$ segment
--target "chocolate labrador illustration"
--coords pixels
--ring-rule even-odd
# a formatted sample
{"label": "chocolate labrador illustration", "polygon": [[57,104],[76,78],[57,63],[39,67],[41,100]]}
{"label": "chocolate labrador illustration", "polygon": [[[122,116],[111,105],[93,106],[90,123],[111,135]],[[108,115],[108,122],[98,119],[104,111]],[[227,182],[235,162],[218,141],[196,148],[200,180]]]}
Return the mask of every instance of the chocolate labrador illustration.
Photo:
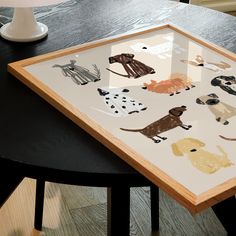
{"label": "chocolate labrador illustration", "polygon": [[134,54],[122,53],[122,54],[110,57],[109,58],[109,63],[111,64],[116,63],[120,63],[123,67],[127,73],[127,75],[121,74],[112,70],[108,68],[105,68],[109,71],[113,73],[124,77],[131,78],[138,78],[148,74],[154,74],[155,72],[155,70],[139,61],[134,59]]}
{"label": "chocolate labrador illustration", "polygon": [[132,129],[120,128],[121,130],[126,131],[134,132],[138,132],[144,135],[148,138],[152,139],[155,143],[158,143],[162,141],[160,140],[164,140],[168,139],[165,137],[161,137],[159,134],[177,127],[179,126],[186,130],[188,130],[193,126],[189,125],[184,125],[180,118],[184,111],[186,111],[186,106],[182,106],[180,107],[175,107],[169,110],[169,114],[158,120],[141,129]]}

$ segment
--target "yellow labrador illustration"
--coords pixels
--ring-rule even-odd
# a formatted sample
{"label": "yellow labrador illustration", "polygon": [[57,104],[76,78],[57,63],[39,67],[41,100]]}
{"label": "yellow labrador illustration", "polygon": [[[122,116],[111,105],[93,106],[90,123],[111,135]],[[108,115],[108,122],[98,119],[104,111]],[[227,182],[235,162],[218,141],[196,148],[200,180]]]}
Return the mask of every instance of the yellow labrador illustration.
{"label": "yellow labrador illustration", "polygon": [[194,167],[195,167],[199,170],[207,174],[211,174],[215,172],[221,168],[222,167],[228,167],[234,164],[229,160],[225,151],[219,146],[217,146],[219,150],[221,153],[221,155],[212,153],[205,150],[202,148],[206,145],[204,143],[197,139],[191,138],[185,138],[180,140],[173,144],[172,145],[172,149],[173,153],[177,156],[182,156],[186,154]]}

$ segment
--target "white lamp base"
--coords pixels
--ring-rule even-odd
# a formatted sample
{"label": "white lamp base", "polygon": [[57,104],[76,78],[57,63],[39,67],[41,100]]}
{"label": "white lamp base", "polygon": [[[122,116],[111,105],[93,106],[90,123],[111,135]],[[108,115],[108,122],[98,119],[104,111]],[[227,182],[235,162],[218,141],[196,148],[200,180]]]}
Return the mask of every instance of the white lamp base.
{"label": "white lamp base", "polygon": [[12,22],[6,24],[0,28],[0,33],[2,37],[10,41],[19,42],[30,42],[38,40],[44,38],[48,33],[48,27],[45,25],[36,21],[32,8],[15,8],[13,17]]}

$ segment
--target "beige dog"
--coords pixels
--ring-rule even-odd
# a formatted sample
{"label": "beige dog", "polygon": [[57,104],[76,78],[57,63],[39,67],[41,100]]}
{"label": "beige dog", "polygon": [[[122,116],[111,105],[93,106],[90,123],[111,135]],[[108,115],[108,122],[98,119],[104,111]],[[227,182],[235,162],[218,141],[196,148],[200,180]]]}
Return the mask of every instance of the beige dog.
{"label": "beige dog", "polygon": [[199,170],[207,174],[211,174],[215,172],[221,168],[222,167],[227,167],[233,165],[228,158],[227,155],[223,149],[219,146],[217,146],[222,155],[218,155],[213,153],[211,153],[203,149],[205,145],[204,143],[199,140],[192,138],[185,138],[180,140],[173,144],[172,145],[172,149],[173,153],[177,156],[182,156],[186,154],[194,167],[195,167]]}
{"label": "beige dog", "polygon": [[216,121],[221,123],[225,125],[228,125],[229,123],[228,119],[232,117],[236,116],[236,108],[231,106],[230,105],[220,101],[219,97],[215,94],[214,93],[206,95],[200,97],[196,99],[196,103],[203,105],[207,105],[210,111],[215,115],[216,119]]}

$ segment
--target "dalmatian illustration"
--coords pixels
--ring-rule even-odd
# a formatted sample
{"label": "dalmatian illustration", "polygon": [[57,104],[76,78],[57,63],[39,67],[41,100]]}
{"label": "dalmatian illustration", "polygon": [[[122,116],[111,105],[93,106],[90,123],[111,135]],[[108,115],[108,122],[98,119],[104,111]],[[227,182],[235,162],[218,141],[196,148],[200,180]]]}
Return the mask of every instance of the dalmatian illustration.
{"label": "dalmatian illustration", "polygon": [[127,93],[130,91],[128,89],[118,88],[98,88],[97,90],[100,96],[104,97],[104,102],[106,106],[110,111],[110,113],[103,112],[105,113],[112,116],[119,117],[124,117],[134,113],[138,113],[147,109],[148,108],[141,103],[141,102],[127,96],[125,93]]}
{"label": "dalmatian illustration", "polygon": [[204,60],[202,56],[199,55],[198,54],[194,60],[180,60],[181,62],[192,65],[192,66],[201,67],[209,70],[215,72],[219,72],[231,69],[231,66],[227,63],[222,61],[218,63],[212,62],[208,62]]}
{"label": "dalmatian illustration", "polygon": [[174,39],[174,38],[170,36],[167,36],[163,38],[167,41],[166,42],[158,44],[154,46],[151,46],[141,42],[130,46],[135,52],[142,52],[147,53],[152,55],[156,55],[159,59],[164,59],[173,57],[172,56],[172,51],[173,51],[177,54],[182,54],[180,53],[187,51],[179,45],[175,43],[173,43]]}
{"label": "dalmatian illustration", "polygon": [[93,65],[94,71],[94,73],[83,67],[78,65],[76,65],[76,60],[70,60],[70,64],[60,65],[57,64],[53,65],[53,68],[61,68],[62,72],[62,73],[65,77],[69,77],[75,83],[79,85],[84,85],[90,82],[94,82],[99,81],[101,76],[100,71],[96,65]]}
{"label": "dalmatian illustration", "polygon": [[217,76],[219,77],[215,77],[211,82],[212,85],[214,86],[218,86],[223,90],[232,95],[236,95],[236,78],[233,76]]}
{"label": "dalmatian illustration", "polygon": [[134,54],[124,53],[110,57],[109,58],[109,63],[111,64],[116,63],[120,63],[123,67],[127,74],[128,75],[124,75],[107,68],[106,69],[111,72],[118,75],[129,78],[133,78],[135,79],[144,76],[148,74],[154,74],[155,72],[155,70],[154,69],[135,59],[134,58]]}
{"label": "dalmatian illustration", "polygon": [[152,79],[150,84],[146,83],[144,83],[144,85],[143,89],[147,89],[149,91],[155,92],[157,93],[168,94],[171,96],[173,96],[175,94],[179,94],[181,89],[189,90],[194,87],[196,86],[191,83],[191,78],[190,78],[183,74],[175,73],[170,76],[169,79],[158,82]]}

